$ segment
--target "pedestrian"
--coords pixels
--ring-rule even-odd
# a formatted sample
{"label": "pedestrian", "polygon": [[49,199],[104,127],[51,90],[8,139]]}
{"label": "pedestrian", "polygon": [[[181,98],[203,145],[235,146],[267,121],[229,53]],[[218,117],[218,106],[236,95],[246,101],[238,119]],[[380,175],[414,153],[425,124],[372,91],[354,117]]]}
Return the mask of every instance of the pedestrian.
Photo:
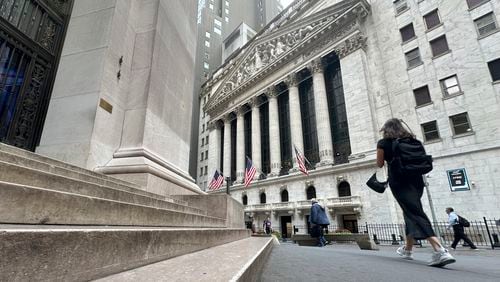
{"label": "pedestrian", "polygon": [[453,228],[454,234],[454,240],[451,246],[451,249],[455,250],[457,245],[462,238],[470,247],[471,249],[476,250],[477,250],[477,248],[474,244],[468,237],[465,233],[463,224],[461,224],[460,217],[455,213],[453,207],[449,207],[445,210],[448,215],[448,224],[447,229]]}
{"label": "pedestrian", "polygon": [[271,235],[271,222],[269,217],[266,217],[268,218],[264,220],[263,226],[265,230],[265,233],[269,235],[270,233]]}
{"label": "pedestrian", "polygon": [[311,213],[309,219],[311,226],[312,232],[317,240],[317,246],[322,247],[328,242],[325,240],[323,228],[327,228],[330,223],[326,214],[324,207],[319,204],[315,198],[311,199],[312,204],[311,209]]}
{"label": "pedestrian", "polygon": [[404,127],[401,120],[394,118],[387,120],[381,130],[383,137],[377,144],[377,167],[383,167],[386,161],[388,165],[388,179],[389,185],[394,196],[402,210],[405,222],[406,238],[406,244],[397,249],[397,254],[406,259],[413,260],[412,251],[415,240],[427,239],[434,250],[429,266],[443,266],[455,262],[455,258],[443,247],[435,234],[430,221],[424,211],[422,206],[421,199],[424,188],[424,183],[422,175],[416,174],[411,174],[403,175],[398,169],[390,169],[395,159],[394,146],[404,141],[409,142],[420,142],[415,139],[415,135],[411,133],[411,130]]}

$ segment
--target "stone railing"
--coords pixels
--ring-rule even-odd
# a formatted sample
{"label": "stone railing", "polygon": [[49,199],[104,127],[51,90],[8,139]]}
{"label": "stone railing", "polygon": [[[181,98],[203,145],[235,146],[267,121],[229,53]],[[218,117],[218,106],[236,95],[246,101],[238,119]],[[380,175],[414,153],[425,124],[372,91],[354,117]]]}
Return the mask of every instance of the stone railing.
{"label": "stone railing", "polygon": [[312,200],[307,200],[303,201],[299,201],[295,202],[297,203],[297,208],[300,209],[310,209],[312,204],[311,201]]}
{"label": "stone railing", "polygon": [[270,204],[256,204],[254,205],[249,205],[245,206],[244,210],[247,211],[270,211],[272,209],[272,205]]}
{"label": "stone railing", "polygon": [[295,203],[293,202],[282,202],[280,203],[273,203],[272,206],[273,209],[279,210],[294,209],[295,207]]}
{"label": "stone railing", "polygon": [[346,197],[328,198],[327,201],[327,207],[335,208],[348,207],[359,207],[362,205],[360,196],[348,196]]}
{"label": "stone railing", "polygon": [[279,203],[258,204],[253,205],[249,205],[245,206],[245,211],[247,212],[260,211],[283,210],[292,210],[296,207],[294,202],[281,202]]}

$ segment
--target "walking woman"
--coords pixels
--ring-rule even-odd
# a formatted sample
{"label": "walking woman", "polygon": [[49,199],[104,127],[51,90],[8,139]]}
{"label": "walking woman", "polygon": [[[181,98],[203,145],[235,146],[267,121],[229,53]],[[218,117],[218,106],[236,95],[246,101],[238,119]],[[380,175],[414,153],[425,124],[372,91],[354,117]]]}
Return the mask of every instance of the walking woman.
{"label": "walking woman", "polygon": [[424,182],[421,175],[400,175],[394,169],[392,172],[390,164],[393,159],[393,142],[399,138],[415,138],[411,131],[403,126],[401,120],[393,118],[388,120],[381,129],[383,135],[383,139],[379,140],[377,146],[377,167],[384,167],[384,161],[388,162],[389,185],[394,196],[403,211],[405,223],[406,237],[406,244],[397,249],[397,253],[402,257],[409,260],[413,259],[412,254],[412,250],[415,240],[427,239],[432,246],[434,250],[429,266],[443,266],[455,262],[455,258],[443,247],[435,234],[430,221],[423,210],[421,199],[424,188]]}

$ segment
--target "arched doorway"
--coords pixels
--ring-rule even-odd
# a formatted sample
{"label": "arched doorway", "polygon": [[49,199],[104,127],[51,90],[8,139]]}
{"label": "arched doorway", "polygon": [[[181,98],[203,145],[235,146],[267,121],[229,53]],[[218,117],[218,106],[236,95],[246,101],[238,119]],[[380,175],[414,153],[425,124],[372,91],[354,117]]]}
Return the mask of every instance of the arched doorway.
{"label": "arched doorway", "polygon": [[338,193],[339,197],[346,197],[351,196],[351,192],[350,185],[347,181],[344,181],[338,184]]}
{"label": "arched doorway", "polygon": [[315,198],[316,198],[316,191],[315,187],[311,185],[312,186],[309,186],[306,190],[306,194],[307,200],[309,200]]}

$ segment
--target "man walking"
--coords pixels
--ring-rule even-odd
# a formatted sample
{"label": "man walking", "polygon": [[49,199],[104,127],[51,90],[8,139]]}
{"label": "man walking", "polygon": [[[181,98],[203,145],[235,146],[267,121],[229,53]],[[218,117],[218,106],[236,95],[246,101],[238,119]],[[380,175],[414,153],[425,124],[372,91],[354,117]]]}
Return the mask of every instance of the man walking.
{"label": "man walking", "polygon": [[449,207],[445,209],[448,216],[448,221],[449,223],[447,228],[448,230],[451,226],[453,228],[454,234],[454,240],[451,246],[451,249],[455,250],[457,245],[462,238],[471,248],[472,249],[477,249],[477,248],[464,232],[464,226],[460,223],[459,216],[455,213],[453,207]]}
{"label": "man walking", "polygon": [[271,235],[271,225],[272,225],[269,217],[268,216],[266,220],[264,220],[263,226],[265,230],[265,233],[269,235],[270,233]]}
{"label": "man walking", "polygon": [[319,247],[323,247],[326,243],[326,240],[324,236],[323,229],[326,225],[326,228],[330,223],[327,216],[324,208],[319,204],[317,200],[313,198],[311,201],[312,203],[311,210],[311,214],[309,219],[310,225],[311,223],[312,234],[314,234],[317,239]]}

